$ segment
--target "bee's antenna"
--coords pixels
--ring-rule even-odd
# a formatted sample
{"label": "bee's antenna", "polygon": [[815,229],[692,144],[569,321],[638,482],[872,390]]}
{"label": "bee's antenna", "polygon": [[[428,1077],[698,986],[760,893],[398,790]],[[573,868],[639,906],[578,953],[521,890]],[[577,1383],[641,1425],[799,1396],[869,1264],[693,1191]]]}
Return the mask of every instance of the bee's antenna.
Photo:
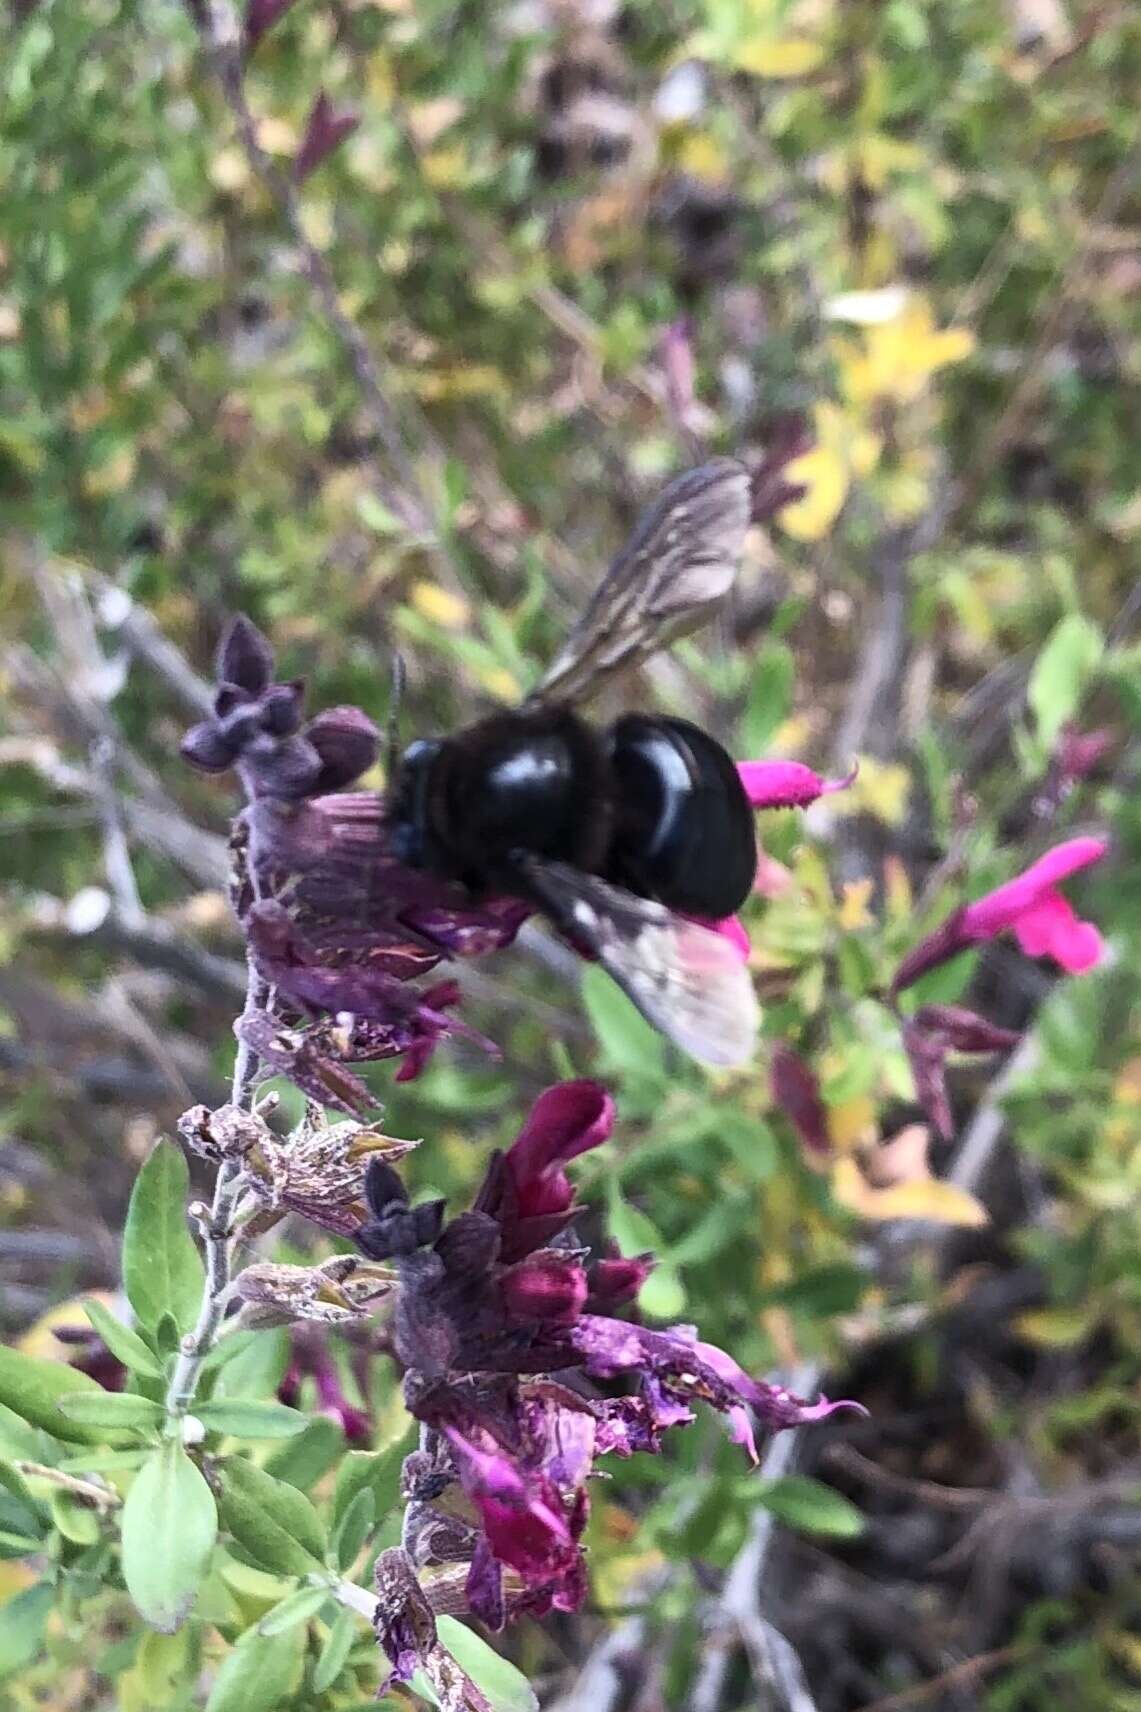
{"label": "bee's antenna", "polygon": [[390,790],[398,772],[400,752],[399,739],[399,717],[406,685],[406,669],[403,655],[398,651],[394,651],[392,663],[392,678],[389,707],[386,725],[386,784]]}

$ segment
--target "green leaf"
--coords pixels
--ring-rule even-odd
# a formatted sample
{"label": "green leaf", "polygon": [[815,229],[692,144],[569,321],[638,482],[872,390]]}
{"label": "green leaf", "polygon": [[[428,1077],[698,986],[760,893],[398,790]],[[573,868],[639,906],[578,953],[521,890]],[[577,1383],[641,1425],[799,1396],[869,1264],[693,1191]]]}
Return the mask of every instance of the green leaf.
{"label": "green leaf", "polygon": [[592,965],[584,970],[582,980],[582,999],[607,1063],[616,1069],[639,1079],[661,1079],[664,1072],[664,1042],[661,1036],[641,1015],[633,1004],[600,966]]}
{"label": "green leaf", "polygon": [[338,1423],[326,1416],[317,1416],[309,1421],[304,1431],[285,1442],[266,1459],[265,1467],[267,1472],[303,1491],[309,1491],[340,1459],[345,1448],[344,1434]]}
{"label": "green leaf", "polygon": [[51,1494],[48,1501],[54,1525],[62,1536],[74,1544],[84,1547],[94,1545],[101,1537],[101,1527],[99,1515],[90,1504],[74,1494],[57,1488]]}
{"label": "green leaf", "polygon": [[81,1391],[101,1400],[109,1395],[93,1379],[68,1365],[39,1358],[0,1345],[0,1401],[26,1421],[65,1441],[82,1444],[105,1443],[106,1433],[66,1415],[58,1408],[58,1399],[65,1395],[73,1397]]}
{"label": "green leaf", "polygon": [[163,1406],[153,1401],[132,1393],[103,1392],[95,1395],[87,1391],[72,1392],[60,1395],[57,1406],[68,1418],[87,1426],[109,1430],[156,1429],[164,1419]]}
{"label": "green leaf", "polygon": [[134,1330],[125,1325],[100,1302],[93,1298],[83,1302],[84,1313],[111,1353],[115,1356],[130,1370],[150,1378],[161,1379],[164,1375],[164,1370],[158,1359]]}
{"label": "green leaf", "polygon": [[1070,613],[1056,625],[1038,658],[1030,676],[1027,697],[1039,741],[1046,751],[1052,750],[1063,727],[1076,714],[1087,686],[1102,657],[1104,643],[1099,629],[1080,613]]}
{"label": "green leaf", "polygon": [[216,1372],[240,1355],[247,1355],[252,1346],[260,1344],[264,1334],[257,1330],[230,1332],[225,1330],[202,1361],[202,1373]]}
{"label": "green leaf", "polygon": [[248,1631],[223,1661],[206,1703],[205,1712],[270,1712],[284,1701],[293,1689],[300,1670],[304,1640],[304,1629],[296,1626],[282,1634],[263,1635],[256,1627]]}
{"label": "green leaf", "polygon": [[377,1452],[351,1451],[344,1457],[338,1470],[333,1503],[334,1523],[338,1523],[358,1493],[368,1487],[374,1494],[376,1519],[383,1519],[398,1501],[401,1469],[405,1457],[414,1446],[411,1432],[404,1434],[394,1443]]}
{"label": "green leaf", "polygon": [[658,1256],[658,1262],[647,1278],[638,1295],[639,1306],[652,1316],[663,1319],[675,1319],[684,1311],[686,1300],[685,1288],[676,1267],[662,1256],[666,1245],[659,1231],[646,1214],[624,1200],[615,1180],[611,1178],[608,1185],[607,1229],[625,1257],[634,1257],[648,1251]]}
{"label": "green leaf", "polygon": [[376,1504],[373,1491],[367,1487],[358,1492],[346,1509],[336,1527],[332,1538],[331,1549],[335,1560],[342,1572],[347,1572],[357,1557],[375,1521]]}
{"label": "green leaf", "polygon": [[42,1647],[48,1618],[54,1604],[54,1588],[47,1582],[39,1582],[25,1589],[0,1605],[0,1679],[22,1669],[34,1659]]}
{"label": "green leaf", "polygon": [[362,493],[356,500],[357,513],[363,523],[376,534],[389,537],[407,534],[407,526],[374,495],[370,493]]}
{"label": "green leaf", "polygon": [[741,735],[742,751],[746,756],[755,758],[764,755],[776,730],[788,717],[792,707],[794,680],[794,662],[792,652],[785,643],[770,640],[761,649],[754,669],[748,704],[743,718]]}
{"label": "green leaf", "polygon": [[298,1411],[279,1403],[229,1398],[202,1403],[194,1408],[193,1413],[210,1430],[250,1439],[277,1439],[291,1437],[304,1431],[309,1423],[306,1416]]}
{"label": "green leaf", "polygon": [[330,1597],[329,1586],[304,1586],[287,1596],[262,1617],[257,1625],[258,1634],[264,1636],[276,1635],[307,1621],[318,1612]]}
{"label": "green leaf", "polygon": [[193,1645],[192,1628],[184,1626],[176,1635],[169,1635],[150,1630],[142,1634],[137,1650],[135,1665],[137,1677],[147,1705],[165,1708],[177,1703],[175,1697],[177,1688],[189,1689],[192,1683],[197,1651]]}
{"label": "green leaf", "polygon": [[190,1331],[196,1319],[203,1290],[203,1265],[186,1223],[186,1207],[189,1185],[188,1167],[181,1150],[165,1137],[156,1143],[134,1183],[124,1231],[122,1264],[125,1291],[141,1326],[154,1331],[165,1313],[171,1314],[181,1331]]}
{"label": "green leaf", "polygon": [[227,1398],[272,1398],[285,1374],[289,1360],[288,1336],[284,1328],[253,1332],[251,1342],[241,1347],[219,1372],[212,1400]]}
{"label": "green leaf", "polygon": [[0,1461],[0,1526],[9,1531],[20,1531],[37,1539],[41,1536],[46,1526],[46,1513],[17,1469],[4,1460]]}
{"label": "green leaf", "polygon": [[782,1284],[765,1289],[754,1298],[754,1307],[782,1306],[821,1318],[854,1311],[859,1306],[867,1286],[867,1276],[861,1269],[842,1262],[837,1262],[813,1268]]}
{"label": "green leaf", "polygon": [[186,1618],[198,1587],[206,1574],[217,1531],[217,1513],[214,1497],[203,1475],[176,1440],[168,1439],[145,1463],[128,1491],[122,1515],[122,1566],[127,1588],[145,1621],[164,1633],[174,1633]]}
{"label": "green leaf", "polygon": [[314,1692],[319,1695],[323,1693],[335,1683],[342,1671],[352,1649],[358,1630],[357,1620],[351,1611],[343,1609],[339,1613],[326,1638],[314,1667],[312,1683]]}
{"label": "green leaf", "polygon": [[864,1517],[858,1508],[839,1493],[822,1483],[805,1476],[791,1475],[776,1480],[752,1482],[750,1488],[754,1498],[782,1522],[801,1531],[848,1539],[857,1537],[864,1529]]}
{"label": "green leaf", "polygon": [[443,1615],[437,1619],[438,1638],[463,1670],[487,1698],[496,1712],[539,1712],[539,1701],[527,1680],[512,1664],[497,1653],[474,1631],[453,1617]]}
{"label": "green leaf", "polygon": [[221,1465],[223,1483],[220,1511],[223,1524],[254,1561],[273,1573],[304,1575],[324,1568],[326,1541],[323,1526],[310,1501],[292,1485],[280,1481],[243,1458],[231,1458]]}

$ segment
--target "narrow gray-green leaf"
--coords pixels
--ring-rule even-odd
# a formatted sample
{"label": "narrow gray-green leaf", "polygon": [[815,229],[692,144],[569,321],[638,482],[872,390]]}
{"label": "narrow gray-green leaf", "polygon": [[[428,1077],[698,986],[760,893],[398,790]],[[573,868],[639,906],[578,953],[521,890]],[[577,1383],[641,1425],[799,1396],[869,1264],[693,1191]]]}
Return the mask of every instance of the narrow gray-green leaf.
{"label": "narrow gray-green leaf", "polygon": [[210,1430],[250,1439],[277,1439],[290,1437],[303,1431],[309,1423],[305,1415],[283,1404],[242,1399],[220,1399],[199,1404],[193,1412]]}
{"label": "narrow gray-green leaf", "polygon": [[58,1407],[68,1418],[90,1427],[116,1430],[139,1429],[144,1430],[157,1428],[165,1417],[162,1405],[133,1393],[104,1392],[97,1395],[86,1390],[62,1394],[58,1400]]}
{"label": "narrow gray-green leaf", "polygon": [[217,1531],[217,1515],[214,1497],[206,1480],[178,1442],[170,1438],[146,1461],[128,1492],[122,1516],[122,1565],[127,1588],[145,1621],[165,1633],[173,1633],[184,1620],[207,1570]]}
{"label": "narrow gray-green leaf", "polygon": [[163,1368],[157,1357],[136,1332],[124,1324],[97,1299],[89,1298],[83,1302],[84,1311],[91,1324],[110,1352],[130,1370],[150,1378],[162,1379]]}
{"label": "narrow gray-green leaf", "polygon": [[1071,613],[1062,618],[1051,633],[1031,672],[1027,692],[1027,700],[1035,721],[1039,741],[1046,750],[1052,749],[1063,727],[1076,713],[1088,683],[1100,661],[1104,650],[1103,638],[1096,625],[1079,613]]}
{"label": "narrow gray-green leaf", "polygon": [[46,1581],[26,1588],[0,1605],[0,1679],[22,1669],[34,1659],[42,1647],[48,1618],[54,1604],[54,1589]]}
{"label": "narrow gray-green leaf", "polygon": [[125,1292],[140,1323],[153,1332],[168,1312],[183,1332],[193,1327],[204,1288],[202,1262],[187,1225],[186,1212],[189,1184],[187,1164],[181,1150],[165,1137],[156,1143],[135,1181],[125,1225],[122,1262]]}
{"label": "narrow gray-green leaf", "polygon": [[323,1415],[318,1415],[309,1421],[305,1431],[283,1442],[266,1458],[265,1469],[273,1476],[307,1492],[340,1461],[345,1451],[345,1438],[339,1423]]}
{"label": "narrow gray-green leaf", "polygon": [[312,1685],[315,1694],[322,1694],[337,1681],[346,1663],[358,1632],[358,1620],[351,1611],[345,1609],[340,1611],[325,1640],[313,1671]]}
{"label": "narrow gray-green leaf", "polygon": [[376,1504],[373,1491],[367,1487],[358,1492],[346,1509],[335,1529],[332,1540],[332,1550],[335,1560],[342,1572],[346,1572],[356,1559],[375,1521]]}
{"label": "narrow gray-green leaf", "polygon": [[105,1432],[83,1424],[63,1413],[58,1406],[60,1396],[82,1391],[98,1398],[109,1395],[93,1379],[64,1363],[46,1360],[0,1345],[0,1402],[24,1420],[66,1441],[82,1444],[105,1443]]}
{"label": "narrow gray-green leaf", "polygon": [[233,1332],[224,1329],[222,1334],[202,1361],[202,1373],[214,1372],[223,1367],[236,1357],[247,1352],[265,1334],[256,1330],[249,1330]]}
{"label": "narrow gray-green leaf", "polygon": [[222,1463],[221,1520],[237,1542],[259,1566],[276,1574],[303,1575],[323,1569],[327,1542],[323,1526],[312,1504],[297,1488],[278,1480],[242,1457],[233,1457]]}
{"label": "narrow gray-green leaf", "polygon": [[787,1525],[802,1531],[840,1538],[854,1538],[864,1530],[865,1520],[860,1510],[845,1497],[823,1483],[806,1476],[792,1475],[766,1482],[753,1482],[753,1497],[765,1508]]}
{"label": "narrow gray-green leaf", "polygon": [[262,1636],[272,1636],[283,1632],[313,1617],[330,1598],[329,1586],[318,1587],[306,1586],[298,1589],[282,1600],[263,1616],[257,1625],[257,1633]]}
{"label": "narrow gray-green leaf", "polygon": [[299,1626],[282,1634],[267,1636],[259,1633],[256,1628],[248,1631],[222,1662],[206,1704],[205,1712],[271,1712],[285,1700],[293,1688],[300,1669],[304,1632]]}
{"label": "narrow gray-green leaf", "polygon": [[527,1679],[508,1661],[502,1657],[472,1629],[453,1617],[443,1615],[437,1619],[438,1638],[466,1674],[489,1701],[496,1712],[539,1712],[539,1702]]}

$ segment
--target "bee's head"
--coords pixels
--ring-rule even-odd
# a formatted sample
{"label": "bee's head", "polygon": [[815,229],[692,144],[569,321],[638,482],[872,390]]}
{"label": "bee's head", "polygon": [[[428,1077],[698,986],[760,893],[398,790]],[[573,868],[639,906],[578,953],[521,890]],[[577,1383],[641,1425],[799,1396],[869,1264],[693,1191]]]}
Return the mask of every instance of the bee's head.
{"label": "bee's head", "polygon": [[418,740],[409,746],[400,758],[390,785],[389,798],[389,818],[394,852],[399,860],[410,867],[428,867],[431,836],[429,796],[432,768],[442,748],[441,740]]}

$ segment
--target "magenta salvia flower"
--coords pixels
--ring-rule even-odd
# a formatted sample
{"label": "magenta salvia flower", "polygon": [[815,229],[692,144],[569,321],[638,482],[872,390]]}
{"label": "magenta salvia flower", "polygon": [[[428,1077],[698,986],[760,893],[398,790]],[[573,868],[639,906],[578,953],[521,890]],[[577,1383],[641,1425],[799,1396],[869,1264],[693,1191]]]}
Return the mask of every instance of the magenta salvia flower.
{"label": "magenta salvia flower", "polygon": [[789,1118],[807,1154],[818,1157],[826,1156],[831,1150],[827,1113],[815,1074],[796,1052],[782,1043],[774,1045],[770,1071],[770,1089],[774,1103]]}
{"label": "magenta salvia flower", "polygon": [[509,944],[532,909],[518,898],[472,900],[465,887],[403,865],[391,848],[382,795],[342,790],[376,761],[379,734],[358,708],[334,708],[304,723],[302,683],[274,681],[274,655],[265,637],[240,615],[226,629],[217,654],[218,683],[212,716],[186,733],[181,752],[190,763],[206,773],[236,768],[249,802],[234,826],[239,864],[234,900],[254,962],[277,996],[274,1014],[247,1013],[238,1024],[242,1036],[275,1071],[288,1075],[310,1096],[351,1112],[371,1104],[369,1090],[348,1066],[402,1055],[401,1079],[418,1074],[445,1033],[466,1033],[491,1053],[496,1048],[455,1019],[458,988],[450,981],[423,992],[410,984],[448,957],[480,955]]}
{"label": "magenta salvia flower", "polygon": [[1013,930],[1022,949],[1030,956],[1048,956],[1068,973],[1083,973],[1098,964],[1104,952],[1104,941],[1094,924],[1080,920],[1058,888],[1061,881],[1102,859],[1109,847],[1103,838],[1081,837],[1069,840],[1047,852],[1021,874],[969,904],[960,907],[902,961],[893,982],[893,992],[901,992],[922,975],[974,945],[990,941],[1006,930]]}
{"label": "magenta salvia flower", "polygon": [[761,523],[768,523],[787,505],[803,498],[807,490],[806,484],[788,481],[786,474],[787,466],[812,449],[814,441],[806,419],[792,412],[770,422],[766,436],[768,449],[761,463],[753,470],[751,478],[751,521]]}
{"label": "magenta salvia flower", "polygon": [[902,1029],[903,1042],[912,1070],[917,1097],[938,1134],[945,1140],[950,1140],[954,1129],[946,1078],[947,1059],[950,1053],[985,1054],[1009,1050],[1020,1038],[1018,1032],[996,1026],[964,1007],[932,1004],[920,1007],[913,1017],[905,1019]]}
{"label": "magenta salvia flower", "polygon": [[359,116],[348,110],[336,111],[326,91],[320,91],[308,119],[302,142],[293,164],[293,177],[300,184],[359,126]]}
{"label": "magenta salvia flower", "polygon": [[802,763],[782,759],[738,763],[737,771],[750,802],[754,808],[780,808],[808,806],[823,796],[848,788],[857,776],[855,767],[846,777],[835,779],[824,778]]}
{"label": "magenta salvia flower", "polygon": [[307,1377],[314,1380],[317,1397],[317,1412],[335,1421],[341,1428],[348,1444],[368,1444],[372,1435],[372,1423],[368,1414],[349,1399],[345,1393],[340,1374],[328,1346],[326,1328],[313,1326],[294,1326],[290,1333],[290,1363],[277,1391],[278,1399],[293,1407],[299,1404],[302,1384]]}
{"label": "magenta salvia flower", "polygon": [[[755,808],[806,807],[823,796],[847,788],[856,777],[856,768],[845,778],[832,780],[824,778],[802,763],[780,760],[737,763],[737,771],[750,803]],[[702,925],[717,933],[731,944],[743,962],[748,960],[751,948],[748,934],[737,915],[715,921],[703,920]]]}
{"label": "magenta salvia flower", "polygon": [[[373,1218],[356,1233],[357,1244],[374,1260],[392,1259],[399,1272],[392,1340],[410,1411],[434,1434],[430,1481],[418,1486],[417,1562],[467,1562],[469,1607],[494,1628],[516,1612],[577,1609],[586,1588],[580,1541],[588,1510],[588,1481],[597,1456],[657,1450],[663,1430],[692,1420],[692,1404],[704,1400],[727,1417],[731,1437],[755,1456],[755,1425],[776,1429],[823,1418],[843,1403],[807,1402],[747,1374],[730,1356],[686,1327],[652,1329],[614,1317],[611,1310],[631,1300],[653,1261],[607,1256],[589,1266],[565,1231],[578,1209],[564,1166],[570,1159],[607,1141],[614,1123],[613,1102],[599,1085],[583,1080],[556,1086],[539,1096],[512,1148],[493,1157],[472,1210],[444,1223],[442,1202],[411,1206],[397,1173],[383,1163],[370,1167],[367,1196]],[[459,1484],[479,1521],[478,1530],[456,1530],[453,1507],[434,1507],[449,1484]],[[637,1394],[606,1398],[570,1389],[575,1374],[581,1380],[633,1379]]]}
{"label": "magenta salvia flower", "polygon": [[252,52],[266,33],[280,20],[293,4],[295,0],[248,0],[245,15],[245,39],[247,51]]}

